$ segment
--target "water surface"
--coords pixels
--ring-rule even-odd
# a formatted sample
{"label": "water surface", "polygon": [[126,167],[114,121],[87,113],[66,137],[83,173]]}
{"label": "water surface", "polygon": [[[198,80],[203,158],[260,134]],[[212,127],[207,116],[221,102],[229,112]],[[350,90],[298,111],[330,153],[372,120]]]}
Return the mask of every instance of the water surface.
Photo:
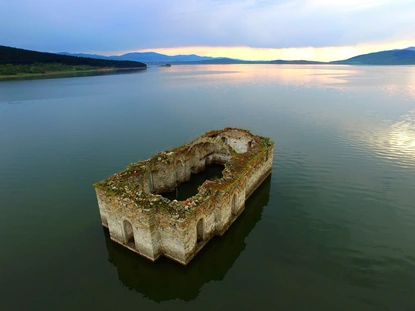
{"label": "water surface", "polygon": [[[227,310],[231,309],[252,310],[268,309],[291,310],[415,310],[415,66],[205,65],[152,68],[135,74],[0,82],[0,244],[2,248],[0,266],[1,310],[115,310],[128,307],[150,310]],[[111,242],[106,231],[102,228],[92,183],[102,179],[134,162],[185,143],[210,130],[229,126],[246,128],[257,134],[268,136],[275,142],[273,173],[246,203],[246,210],[223,237],[216,237],[186,268],[163,258],[153,264]]]}

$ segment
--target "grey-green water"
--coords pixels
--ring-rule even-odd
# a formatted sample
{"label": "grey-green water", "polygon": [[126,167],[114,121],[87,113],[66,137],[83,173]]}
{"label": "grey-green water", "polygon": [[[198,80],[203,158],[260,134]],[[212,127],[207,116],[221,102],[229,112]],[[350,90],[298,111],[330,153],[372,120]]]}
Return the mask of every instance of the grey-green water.
{"label": "grey-green water", "polygon": [[[415,310],[415,66],[381,67],[231,65],[154,67],[136,74],[5,82],[0,82],[0,310],[6,310],[241,310]],[[151,263],[111,242],[101,224],[92,183],[122,169],[130,163],[182,144],[209,130],[228,126],[246,128],[257,134],[271,137],[275,144],[273,173],[247,202],[245,212],[222,238],[215,238],[186,268],[166,259]]]}

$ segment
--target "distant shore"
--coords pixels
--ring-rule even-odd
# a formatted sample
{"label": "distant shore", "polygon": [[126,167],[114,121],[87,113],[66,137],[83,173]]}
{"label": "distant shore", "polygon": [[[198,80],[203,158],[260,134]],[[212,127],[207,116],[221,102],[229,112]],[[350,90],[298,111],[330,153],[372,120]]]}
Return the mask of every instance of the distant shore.
{"label": "distant shore", "polygon": [[133,71],[144,70],[148,67],[123,68],[105,67],[106,68],[101,68],[82,70],[74,70],[52,71],[47,71],[43,73],[21,73],[10,75],[6,75],[4,74],[0,75],[0,81],[13,80],[36,79],[60,77],[69,77],[87,74],[92,76],[97,75],[114,72],[127,71]]}

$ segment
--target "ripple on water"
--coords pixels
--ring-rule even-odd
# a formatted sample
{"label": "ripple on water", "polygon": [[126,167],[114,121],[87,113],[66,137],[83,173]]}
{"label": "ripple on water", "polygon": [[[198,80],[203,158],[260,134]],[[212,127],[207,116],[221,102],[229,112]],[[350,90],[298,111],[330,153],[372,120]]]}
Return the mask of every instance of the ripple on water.
{"label": "ripple on water", "polygon": [[377,131],[372,132],[369,141],[370,145],[380,159],[384,159],[403,168],[411,168],[415,167],[415,111],[411,111],[411,112],[401,117],[398,121],[383,127]]}

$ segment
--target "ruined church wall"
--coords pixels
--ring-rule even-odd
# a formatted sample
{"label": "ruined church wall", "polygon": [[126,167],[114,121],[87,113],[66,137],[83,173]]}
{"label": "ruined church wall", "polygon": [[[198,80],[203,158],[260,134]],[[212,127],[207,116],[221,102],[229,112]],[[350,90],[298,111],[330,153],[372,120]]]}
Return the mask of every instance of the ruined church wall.
{"label": "ruined church wall", "polygon": [[[274,148],[270,147],[263,152],[251,163],[249,172],[246,174],[247,179],[245,189],[246,194],[247,198],[251,195],[262,182],[272,169],[273,153],[273,149]],[[268,151],[268,158],[267,160],[267,153]]]}
{"label": "ruined church wall", "polygon": [[133,250],[150,259],[155,260],[160,254],[160,244],[157,240],[157,224],[155,223],[154,210],[143,210],[139,208],[132,202],[127,199],[123,199],[119,197],[107,195],[101,190],[97,189],[98,202],[100,202],[100,209],[106,207],[106,211],[107,223],[111,239],[123,245],[127,245],[126,228],[126,221],[131,225],[133,231],[134,243]]}
{"label": "ruined church wall", "polygon": [[198,157],[193,157],[189,162],[190,172],[194,174],[200,173],[201,172],[205,170],[206,163],[205,159],[202,159],[202,160]]}
{"label": "ruined church wall", "polygon": [[205,160],[206,165],[209,165],[213,163],[219,164],[223,164],[227,162],[231,159],[231,155],[225,154],[213,153],[215,154],[212,154],[207,157],[206,158],[206,162]]}
{"label": "ruined church wall", "polygon": [[141,189],[149,193],[160,193],[173,191],[177,185],[178,185],[189,180],[192,173],[198,173],[204,171],[207,165],[214,163],[218,163],[223,164],[230,160],[231,156],[228,151],[219,142],[217,143],[208,142],[203,140],[194,145],[187,154],[181,153],[175,154],[170,158],[171,162],[166,162],[161,157],[153,166],[150,172],[139,177],[135,177],[140,180]]}
{"label": "ruined church wall", "polygon": [[95,188],[99,209],[101,220],[103,226],[108,227],[108,217],[107,210],[111,208],[112,208],[111,202],[109,202],[106,200],[102,199],[105,194],[105,192],[104,191],[97,188]]}
{"label": "ruined church wall", "polygon": [[150,175],[148,172],[147,174],[143,174],[138,177],[139,182],[139,186],[142,188],[140,190],[148,193],[149,191],[150,193],[150,183],[149,178],[150,180]]}
{"label": "ruined church wall", "polygon": [[174,174],[175,172],[175,177],[177,181],[177,184],[180,184],[190,180],[191,173],[190,172],[190,167],[188,161],[182,156],[181,156],[176,159]]}
{"label": "ruined church wall", "polygon": [[232,199],[232,214],[234,215],[238,215],[244,210],[245,206],[245,190],[243,189],[238,190],[240,191],[236,191]]}
{"label": "ruined church wall", "polygon": [[205,170],[206,162],[206,158],[205,160],[206,155],[214,151],[215,150],[211,147],[214,146],[210,143],[203,142],[199,142],[193,146],[190,150],[188,154],[189,160],[189,165],[191,173],[197,173],[201,172]]}
{"label": "ruined church wall", "polygon": [[206,200],[205,202],[201,202],[197,209],[190,215],[185,219],[181,225],[183,229],[183,237],[185,257],[186,263],[194,256],[196,251],[198,247],[198,224],[200,221],[203,225],[202,233],[201,242],[204,243],[211,238],[216,234],[216,216],[215,212],[216,206],[214,201],[210,200]]}
{"label": "ruined church wall", "polygon": [[181,225],[183,232],[184,251],[185,253],[185,261],[188,262],[192,259],[195,253],[197,244],[197,224],[196,217],[195,215],[193,216],[188,218],[184,220],[183,221]]}
{"label": "ruined church wall", "polygon": [[189,160],[190,171],[193,173],[198,173],[205,170],[206,165],[213,163],[218,163],[223,164],[230,159],[231,155],[227,149],[220,140],[216,141],[207,141],[205,138],[192,146],[188,154]]}
{"label": "ruined church wall", "polygon": [[[213,188],[207,188],[201,199],[196,200],[196,205],[192,202],[172,202],[171,206],[154,204],[156,196],[146,195],[148,207],[140,202],[139,191],[155,194],[173,190],[177,185],[190,179],[190,175],[204,170],[206,165],[214,163],[224,164],[232,159],[234,152],[230,150],[229,146],[239,153],[245,152],[258,143],[266,145],[268,141],[239,131],[231,131],[216,136],[206,137],[196,141],[187,147],[182,147],[175,152],[161,153],[156,157],[137,165],[137,170],[133,167],[122,176],[127,176],[122,186],[136,203],[143,205],[138,206],[123,193],[118,196],[105,193],[105,190],[96,189],[102,224],[108,227],[111,239],[140,254],[152,260],[156,260],[159,256],[164,255],[173,259],[183,264],[187,264],[212,236],[223,234],[244,209],[246,200],[264,180],[272,170],[273,153],[273,146],[256,149],[241,158],[246,160],[246,169],[243,165],[238,167],[247,170],[238,172],[237,177],[233,176],[229,166],[224,173],[224,178]],[[134,246],[128,241],[131,231],[134,237]],[[177,204],[190,204],[181,206],[177,208]],[[230,185],[228,177],[233,178]]]}
{"label": "ruined church wall", "polygon": [[194,215],[192,226],[194,229],[194,235],[197,240],[197,226],[198,222],[202,219],[203,223],[203,240],[208,238],[215,234],[215,230],[216,222],[215,215],[214,211],[216,206],[215,207],[214,201],[210,200],[206,200],[206,201],[201,203],[197,209],[195,210]]}
{"label": "ruined church wall", "polygon": [[176,178],[174,170],[175,169],[174,164],[157,163],[157,166],[152,170],[153,188],[153,193],[157,193],[168,192],[174,190],[176,183]]}
{"label": "ruined church wall", "polygon": [[234,220],[235,217],[241,213],[244,208],[245,204],[245,197],[244,180],[240,180],[239,182],[234,184],[231,190],[225,192],[218,196],[215,205],[215,227],[217,235],[222,235],[229,227]]}
{"label": "ruined church wall", "polygon": [[228,144],[238,153],[243,153],[247,151],[248,149],[248,141],[241,141],[236,139],[230,138],[228,140]]}
{"label": "ruined church wall", "polygon": [[126,185],[131,189],[133,189],[138,192],[141,191],[149,193],[150,191],[150,181],[149,172],[142,172],[144,173],[136,174],[132,174],[131,176],[125,177],[126,181],[125,184]]}
{"label": "ruined church wall", "polygon": [[136,218],[139,223],[145,224],[145,226],[141,226],[136,222],[137,233],[145,235],[146,239],[142,240],[138,239],[136,241],[136,249],[141,253],[145,253],[149,255],[154,260],[161,256],[163,252],[161,238],[159,233],[158,224],[157,209],[147,209],[149,210],[144,210],[140,213],[137,213],[142,217]]}
{"label": "ruined church wall", "polygon": [[238,131],[228,131],[230,132],[223,133],[220,138],[223,140],[238,153],[243,153],[247,151],[249,142],[253,140],[253,136],[244,132]]}
{"label": "ruined church wall", "polygon": [[219,199],[216,202],[216,232],[220,235],[222,235],[227,229],[230,225],[232,220],[232,208],[231,203],[232,197],[228,195],[223,195],[217,198]]}
{"label": "ruined church wall", "polygon": [[158,233],[160,240],[160,247],[163,254],[183,264],[186,264],[185,257],[184,234],[182,229],[178,223],[177,219],[173,218],[168,212],[162,211],[159,210],[157,217],[158,229]]}

